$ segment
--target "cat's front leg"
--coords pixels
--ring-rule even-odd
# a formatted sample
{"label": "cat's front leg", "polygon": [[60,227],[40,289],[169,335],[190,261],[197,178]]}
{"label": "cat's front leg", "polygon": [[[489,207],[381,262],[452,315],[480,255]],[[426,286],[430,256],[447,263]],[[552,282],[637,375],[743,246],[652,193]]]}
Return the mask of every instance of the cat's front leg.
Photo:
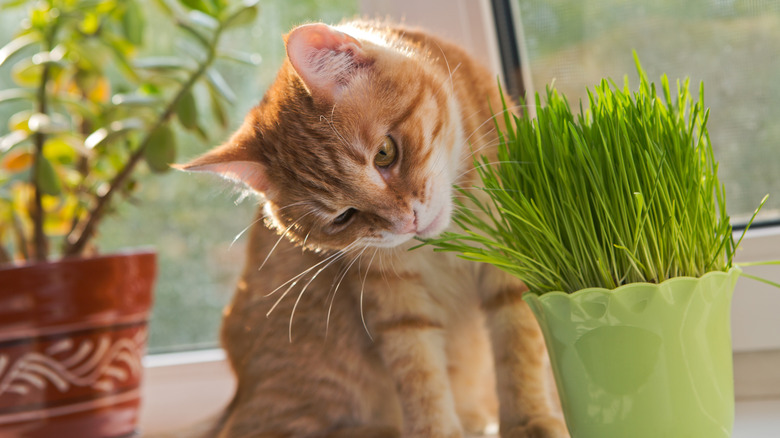
{"label": "cat's front leg", "polygon": [[483,297],[483,306],[490,331],[494,355],[499,403],[500,434],[502,438],[568,438],[569,435],[561,414],[554,406],[551,396],[554,392],[551,386],[555,384],[548,377],[545,343],[541,331],[530,308],[522,299],[522,295],[527,289],[521,282],[508,279],[490,285]]}
{"label": "cat's front leg", "polygon": [[423,286],[416,281],[394,278],[390,285],[383,276],[373,285],[366,283],[366,295],[374,296],[366,308],[366,317],[370,318],[369,329],[376,343],[381,357],[395,384],[403,414],[403,438],[459,438],[464,435],[457,415],[447,372],[443,318],[440,310],[431,300]]}

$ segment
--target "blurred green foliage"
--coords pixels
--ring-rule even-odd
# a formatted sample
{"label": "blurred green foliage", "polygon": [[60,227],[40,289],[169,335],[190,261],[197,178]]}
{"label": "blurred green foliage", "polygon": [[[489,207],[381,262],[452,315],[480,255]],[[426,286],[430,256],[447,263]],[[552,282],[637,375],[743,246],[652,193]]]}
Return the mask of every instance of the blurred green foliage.
{"label": "blurred green foliage", "polygon": [[153,58],[138,58],[137,54],[143,41],[147,23],[138,0],[42,0],[34,2],[7,1],[4,7],[23,6],[26,14],[12,40],[0,48],[0,68],[11,63],[11,76],[16,87],[2,90],[0,104],[19,101],[26,107],[9,117],[9,133],[0,138],[0,247],[0,263],[16,260],[45,261],[49,258],[51,237],[62,237],[61,256],[79,256],[92,253],[90,243],[106,213],[111,212],[119,198],[128,198],[137,188],[136,165],[143,160],[151,171],[165,172],[176,158],[176,137],[173,120],[185,129],[209,138],[200,122],[194,88],[205,83],[210,96],[210,110],[216,114],[224,114],[224,106],[235,98],[213,62],[221,54],[219,43],[222,32],[253,20],[257,13],[257,4],[214,0],[179,3],[163,0],[157,2],[169,24],[178,29],[192,50]]}

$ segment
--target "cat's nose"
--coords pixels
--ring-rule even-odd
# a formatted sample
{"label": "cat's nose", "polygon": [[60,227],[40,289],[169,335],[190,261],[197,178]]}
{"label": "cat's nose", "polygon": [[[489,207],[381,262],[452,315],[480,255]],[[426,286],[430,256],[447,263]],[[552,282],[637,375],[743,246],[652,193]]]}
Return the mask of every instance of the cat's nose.
{"label": "cat's nose", "polygon": [[414,212],[413,214],[407,216],[399,222],[399,224],[397,227],[397,233],[402,234],[415,233],[417,230],[417,216]]}

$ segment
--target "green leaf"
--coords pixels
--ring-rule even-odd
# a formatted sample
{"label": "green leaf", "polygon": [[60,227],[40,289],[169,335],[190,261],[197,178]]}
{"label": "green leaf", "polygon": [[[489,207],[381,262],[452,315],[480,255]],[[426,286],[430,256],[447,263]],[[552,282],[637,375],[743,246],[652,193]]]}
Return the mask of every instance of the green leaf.
{"label": "green leaf", "polygon": [[255,5],[244,7],[236,12],[226,19],[224,24],[226,28],[229,27],[237,27],[255,23],[258,13],[259,8]]}
{"label": "green leaf", "polygon": [[0,67],[13,56],[25,48],[40,41],[38,34],[33,33],[18,37],[8,43],[0,49]]}
{"label": "green leaf", "polygon": [[32,62],[36,65],[54,64],[55,65],[64,66],[65,64],[62,60],[66,52],[64,45],[59,45],[50,51],[44,51],[34,54],[31,58]]}
{"label": "green leaf", "polygon": [[197,108],[194,96],[192,92],[188,91],[178,100],[176,107],[176,113],[179,120],[184,127],[190,130],[197,128]]}
{"label": "green leaf", "polygon": [[205,1],[201,0],[180,0],[182,4],[191,9],[202,12],[208,14],[212,9]]}
{"label": "green leaf", "polygon": [[[94,150],[89,149],[84,145],[84,141],[82,137],[71,132],[64,132],[66,133],[57,134],[49,137],[44,148],[47,154],[50,158],[56,155],[49,155],[52,149],[57,149],[67,145],[75,154],[89,158],[95,156]],[[50,142],[54,146],[50,146]]]}
{"label": "green leaf", "polygon": [[122,17],[122,28],[125,36],[130,43],[134,45],[139,46],[143,44],[143,38],[145,27],[145,19],[138,2],[134,0],[125,1],[125,11]]}
{"label": "green leaf", "polygon": [[176,152],[175,135],[173,131],[169,126],[166,125],[159,128],[152,133],[144,151],[144,157],[151,170],[155,172],[164,172],[170,169],[169,165],[175,161],[176,157]]}
{"label": "green leaf", "polygon": [[28,121],[31,115],[36,112],[32,110],[23,110],[14,114],[9,118],[8,123],[8,127],[9,131],[20,130],[29,131],[28,125]]}
{"label": "green leaf", "polygon": [[200,139],[204,141],[204,142],[209,140],[209,135],[205,128],[200,124],[197,124],[193,130],[198,136]]}
{"label": "green leaf", "polygon": [[191,24],[185,21],[178,21],[177,25],[186,31],[205,47],[207,48],[211,46],[211,44],[208,38]]}
{"label": "green leaf", "polygon": [[36,133],[41,133],[50,134],[68,131],[70,128],[65,118],[60,114],[51,115],[40,113],[33,113],[28,120],[28,127],[31,132]]}
{"label": "green leaf", "polygon": [[212,112],[217,121],[222,128],[227,128],[229,123],[229,118],[222,101],[219,96],[217,92],[211,88],[209,88],[210,101]]}
{"label": "green leaf", "polygon": [[68,95],[57,95],[51,97],[51,102],[62,106],[66,108],[68,112],[76,113],[80,116],[93,122],[97,119],[98,107],[96,104],[86,99],[75,98]]}
{"label": "green leaf", "polygon": [[145,126],[143,120],[136,118],[131,118],[113,122],[107,127],[100,128],[92,133],[85,139],[84,144],[86,148],[91,149],[101,145],[107,144],[112,141],[121,136],[135,130],[142,130]]}
{"label": "green leaf", "polygon": [[226,59],[242,63],[247,65],[254,66],[259,66],[262,61],[262,55],[255,53],[250,53],[234,50],[226,49],[219,52],[217,56]]}
{"label": "green leaf", "polygon": [[4,9],[16,7],[26,4],[30,0],[8,0],[0,2],[0,9]]}
{"label": "green leaf", "polygon": [[40,4],[36,4],[37,8],[32,10],[30,14],[30,23],[33,28],[41,29],[45,29],[49,24],[52,17],[51,16],[50,11],[46,9],[41,9],[47,7],[46,3]]}
{"label": "green leaf", "polygon": [[85,13],[84,17],[79,24],[80,31],[88,35],[93,35],[99,30],[100,26],[100,17],[93,11]]}
{"label": "green leaf", "polygon": [[162,102],[160,98],[152,96],[137,94],[115,94],[111,99],[112,104],[119,106],[130,106],[151,107],[159,104]]}
{"label": "green leaf", "polygon": [[186,60],[181,58],[170,56],[161,56],[157,57],[153,57],[138,59],[134,61],[134,66],[139,69],[158,70],[180,70],[187,71],[193,68],[192,64]]}
{"label": "green leaf", "polygon": [[51,163],[46,157],[40,156],[39,158],[37,172],[37,185],[43,193],[53,196],[58,196],[62,191],[62,187],[53,165]]}
{"label": "green leaf", "polygon": [[33,62],[31,58],[24,58],[16,63],[12,68],[12,77],[15,83],[22,86],[34,87],[37,86],[41,79],[43,70],[42,65]]}
{"label": "green leaf", "polygon": [[79,154],[77,149],[64,137],[50,137],[45,141],[44,149],[46,158],[60,164],[69,165],[73,163]]}
{"label": "green leaf", "polygon": [[198,10],[193,10],[188,15],[189,20],[194,24],[203,28],[213,31],[219,28],[219,21],[212,16],[206,13],[204,13]]}
{"label": "green leaf", "polygon": [[223,98],[230,103],[234,104],[236,100],[236,95],[227,83],[223,76],[214,68],[209,68],[206,73],[209,85]]}
{"label": "green leaf", "polygon": [[155,0],[155,2],[158,6],[166,15],[170,17],[174,17],[175,15],[172,8],[171,7],[166,0]]}
{"label": "green leaf", "polygon": [[30,135],[29,131],[23,130],[15,130],[1,137],[0,138],[0,153],[5,153],[29,139]]}
{"label": "green leaf", "polygon": [[29,100],[34,98],[34,93],[28,89],[18,88],[12,89],[0,90],[0,103],[9,102],[19,100]]}
{"label": "green leaf", "polygon": [[114,55],[114,57],[123,73],[133,81],[138,80],[138,75],[132,64],[129,62],[128,56],[135,48],[127,41],[116,36],[107,33],[98,41],[100,41],[109,48]]}

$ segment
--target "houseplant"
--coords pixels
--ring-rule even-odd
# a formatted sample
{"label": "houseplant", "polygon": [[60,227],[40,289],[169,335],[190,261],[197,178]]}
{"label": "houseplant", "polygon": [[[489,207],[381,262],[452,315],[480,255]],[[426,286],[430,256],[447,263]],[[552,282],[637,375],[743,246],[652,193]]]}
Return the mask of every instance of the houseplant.
{"label": "houseplant", "polygon": [[252,58],[218,49],[219,38],[229,29],[252,21],[258,12],[255,3],[214,0],[157,1],[156,13],[181,30],[182,55],[137,57],[145,39],[151,44],[143,10],[150,2],[109,0],[51,0],[27,2],[3,1],[3,8],[25,5],[28,13],[16,37],[0,49],[0,68],[10,68],[17,88],[0,90],[0,104],[16,106],[19,111],[8,120],[10,133],[0,138],[0,436],[48,437],[53,436],[125,436],[134,430],[139,400],[140,360],[145,350],[146,328],[156,267],[154,252],[138,251],[100,256],[92,243],[102,219],[130,198],[137,186],[138,169],[164,172],[175,158],[177,127],[205,136],[198,109],[207,105],[217,121],[226,124],[224,105],[232,100],[232,92],[213,64],[219,56],[241,60]]}
{"label": "houseplant", "polygon": [[590,93],[588,105],[575,117],[564,97],[549,88],[545,105],[536,96],[537,116],[534,120],[514,118],[506,111],[497,164],[482,158],[476,165],[485,188],[461,193],[472,205],[464,206],[455,220],[463,232],[446,233],[432,242],[438,250],[457,251],[464,258],[492,264],[523,279],[531,291],[523,296],[533,311],[544,334],[569,431],[573,437],[730,437],[734,414],[733,381],[729,320],[730,299],[738,276],[743,275],[732,259],[740,241],[734,241],[706,125],[708,113],[703,104],[703,87],[695,102],[687,81],[679,83],[674,97],[666,77],[662,77],[660,91],[648,79],[636,60],[640,81],[638,92],[630,93],[627,79],[623,90],[606,79]]}

